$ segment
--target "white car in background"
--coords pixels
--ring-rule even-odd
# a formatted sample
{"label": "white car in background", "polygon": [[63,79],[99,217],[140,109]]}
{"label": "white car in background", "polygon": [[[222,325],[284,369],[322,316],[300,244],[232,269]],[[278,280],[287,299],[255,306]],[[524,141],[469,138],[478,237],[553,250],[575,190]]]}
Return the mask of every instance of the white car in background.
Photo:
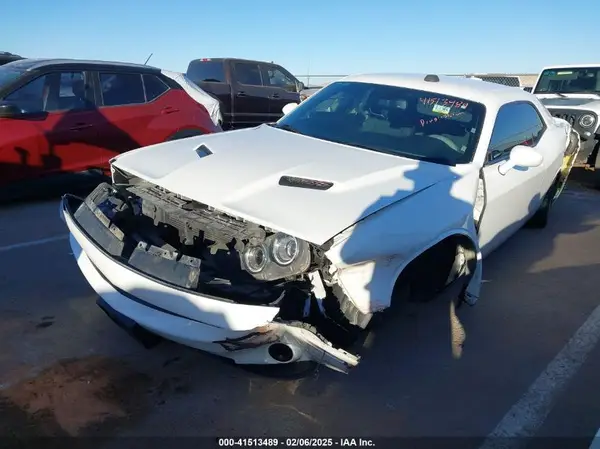
{"label": "white car in background", "polygon": [[552,66],[543,68],[533,88],[533,92],[550,112],[553,116],[567,120],[581,137],[581,150],[575,163],[595,172],[594,181],[595,186],[600,188],[600,63],[594,64],[583,64]]}
{"label": "white car in background", "polygon": [[103,184],[84,200],[67,194],[62,200],[61,213],[69,229],[72,251],[84,276],[99,295],[98,304],[113,320],[139,337],[158,336],[227,357],[241,364],[286,364],[311,360],[343,372],[359,363],[360,356],[350,348],[376,315],[386,311],[394,301],[430,299],[457,281],[462,301],[473,304],[479,299],[483,258],[527,222],[542,228],[568,172],[561,171],[564,154],[577,151],[578,140],[567,122],[552,117],[535,96],[520,89],[479,81],[439,75],[354,75],[328,85],[299,105],[289,105],[287,114],[275,124],[163,143],[125,153],[112,160],[112,185]]}
{"label": "white car in background", "polygon": [[223,121],[223,119],[220,107],[220,102],[215,98],[200,88],[194,83],[183,73],[164,70],[161,70],[161,73],[177,82],[195,101],[203,105],[207,110],[214,124],[221,128]]}

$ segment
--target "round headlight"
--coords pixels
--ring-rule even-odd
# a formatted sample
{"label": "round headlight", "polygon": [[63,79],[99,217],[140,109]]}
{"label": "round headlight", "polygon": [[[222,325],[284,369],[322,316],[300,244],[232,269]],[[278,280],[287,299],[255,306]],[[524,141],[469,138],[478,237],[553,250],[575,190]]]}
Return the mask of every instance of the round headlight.
{"label": "round headlight", "polygon": [[255,274],[263,270],[267,264],[268,260],[268,255],[264,245],[259,246],[251,246],[247,248],[244,252],[242,256],[242,260],[246,269],[251,273]]}
{"label": "round headlight", "polygon": [[285,234],[280,233],[275,236],[272,245],[272,253],[273,259],[278,265],[285,266],[291,264],[299,254],[299,245],[296,238]]}
{"label": "round headlight", "polygon": [[580,117],[579,122],[580,126],[585,127],[583,128],[588,128],[594,125],[595,121],[596,120],[594,116],[589,114],[585,114]]}

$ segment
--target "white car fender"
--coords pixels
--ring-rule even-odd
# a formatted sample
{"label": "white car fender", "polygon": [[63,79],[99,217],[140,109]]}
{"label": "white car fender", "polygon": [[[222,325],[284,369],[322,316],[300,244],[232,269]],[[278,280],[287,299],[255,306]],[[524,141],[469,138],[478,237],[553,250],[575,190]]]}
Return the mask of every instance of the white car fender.
{"label": "white car fender", "polygon": [[[463,235],[472,242],[477,256],[477,267],[467,291],[473,302],[479,295],[479,286],[481,270],[481,259],[473,216],[473,209],[479,177],[477,172],[473,171],[467,175],[443,181],[399,202],[393,204],[368,217],[342,233],[326,254],[334,266],[334,278],[349,298],[362,313],[369,313],[382,310],[390,306],[393,289],[397,278],[407,265],[426,250],[452,235]],[[431,208],[423,211],[423,204],[432,204]],[[396,222],[399,226],[389,226]]]}

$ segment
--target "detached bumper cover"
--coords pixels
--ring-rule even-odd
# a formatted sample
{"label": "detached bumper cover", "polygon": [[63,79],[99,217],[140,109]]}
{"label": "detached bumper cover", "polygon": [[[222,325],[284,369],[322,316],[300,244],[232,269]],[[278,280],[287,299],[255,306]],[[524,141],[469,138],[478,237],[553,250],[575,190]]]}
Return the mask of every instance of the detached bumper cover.
{"label": "detached bumper cover", "polygon": [[574,131],[573,137],[567,149],[563,158],[563,163],[560,172],[560,179],[554,199],[557,199],[563,191],[566,185],[569,175],[581,152],[582,146],[582,142],[578,133]]}
{"label": "detached bumper cover", "polygon": [[293,349],[293,361],[316,361],[337,371],[346,372],[360,361],[357,356],[336,348],[307,328],[291,323],[279,322],[275,320],[279,311],[277,307],[244,305],[196,293],[161,281],[138,271],[110,253],[118,251],[119,242],[118,233],[113,233],[102,221],[89,219],[89,213],[79,215],[85,218],[85,227],[75,216],[75,207],[88,207],[78,199],[67,195],[62,198],[60,209],[61,216],[69,228],[71,249],[79,267],[89,283],[102,299],[103,310],[113,310],[127,319],[119,318],[121,327],[134,328],[138,326],[161,337],[192,347],[233,359],[236,363],[261,364],[279,363],[268,356],[268,345],[277,342],[285,343]]}

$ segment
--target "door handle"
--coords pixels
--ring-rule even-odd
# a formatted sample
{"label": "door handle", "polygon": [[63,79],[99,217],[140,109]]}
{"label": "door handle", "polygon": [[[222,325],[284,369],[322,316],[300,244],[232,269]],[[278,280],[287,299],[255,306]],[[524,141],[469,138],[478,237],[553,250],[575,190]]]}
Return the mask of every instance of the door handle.
{"label": "door handle", "polygon": [[179,111],[179,109],[172,107],[168,106],[170,107],[165,107],[165,108],[161,110],[161,114],[165,115],[177,112]]}
{"label": "door handle", "polygon": [[73,126],[74,127],[68,128],[72,131],[79,131],[91,128],[94,125],[82,123],[78,123]]}
{"label": "door handle", "polygon": [[276,99],[280,98],[280,95],[278,93],[274,93],[271,97],[271,98]]}
{"label": "door handle", "polygon": [[241,92],[238,92],[236,96],[239,97],[245,97],[248,95],[243,91],[239,91]]}

